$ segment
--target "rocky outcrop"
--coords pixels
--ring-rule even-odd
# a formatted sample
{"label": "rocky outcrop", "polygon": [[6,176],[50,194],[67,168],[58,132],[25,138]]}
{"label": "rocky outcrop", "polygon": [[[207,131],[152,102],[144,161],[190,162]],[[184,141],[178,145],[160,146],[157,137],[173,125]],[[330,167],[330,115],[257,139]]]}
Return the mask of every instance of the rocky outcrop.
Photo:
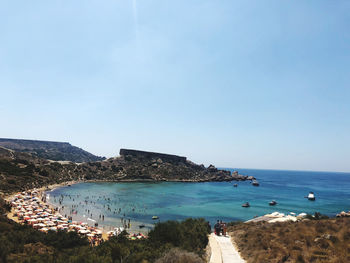
{"label": "rocky outcrop", "polygon": [[202,165],[197,165],[190,161],[185,157],[137,151],[137,153],[131,155],[129,151],[121,151],[121,156],[106,161],[110,162],[118,171],[118,177],[121,177],[125,180],[135,180],[139,179],[157,181],[189,181],[193,182],[216,181],[227,181],[236,180],[236,177],[232,175],[230,171],[223,170],[219,170],[212,165],[206,168]]}
{"label": "rocky outcrop", "polygon": [[337,217],[350,217],[350,211],[348,212],[343,211],[341,212],[340,213],[335,216]]}
{"label": "rocky outcrop", "polygon": [[163,160],[170,162],[186,162],[186,157],[161,153],[151,152],[137,150],[125,149],[120,149],[120,156],[131,156],[140,158],[151,159],[158,159],[162,161]]}

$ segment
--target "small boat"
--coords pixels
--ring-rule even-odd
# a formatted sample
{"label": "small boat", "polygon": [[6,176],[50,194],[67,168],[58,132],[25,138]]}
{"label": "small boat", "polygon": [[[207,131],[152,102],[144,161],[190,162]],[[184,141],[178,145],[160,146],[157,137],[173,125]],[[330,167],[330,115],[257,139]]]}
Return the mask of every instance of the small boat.
{"label": "small boat", "polygon": [[315,196],[313,192],[309,192],[308,197],[307,195],[308,200],[313,201],[315,201]]}
{"label": "small boat", "polygon": [[257,180],[253,180],[252,183],[253,186],[259,186],[259,182]]}
{"label": "small boat", "polygon": [[237,187],[238,187],[238,184],[235,184],[232,186]]}
{"label": "small boat", "polygon": [[243,204],[242,203],[242,207],[250,207],[250,206],[249,202],[247,202]]}
{"label": "small boat", "polygon": [[152,216],[152,220],[155,220],[160,218],[157,216]]}
{"label": "small boat", "polygon": [[269,201],[269,205],[272,206],[276,205],[278,203],[274,200],[273,199],[270,203]]}
{"label": "small boat", "polygon": [[146,225],[143,224],[139,225],[139,228],[144,228],[145,226]]}

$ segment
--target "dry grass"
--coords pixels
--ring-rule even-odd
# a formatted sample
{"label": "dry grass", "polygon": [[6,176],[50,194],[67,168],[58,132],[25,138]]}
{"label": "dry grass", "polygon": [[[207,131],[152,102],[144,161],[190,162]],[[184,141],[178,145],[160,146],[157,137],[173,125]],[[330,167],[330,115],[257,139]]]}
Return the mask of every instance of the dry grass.
{"label": "dry grass", "polygon": [[242,223],[228,228],[240,250],[242,257],[247,260],[247,263],[254,263],[269,262],[273,263],[286,262],[316,262],[342,263],[350,262],[350,218],[336,218],[338,219],[316,220],[312,220],[296,222],[274,223],[275,224],[265,223]]}
{"label": "dry grass", "polygon": [[199,256],[194,253],[181,250],[177,248],[173,248],[155,262],[158,263],[204,263],[204,262]]}

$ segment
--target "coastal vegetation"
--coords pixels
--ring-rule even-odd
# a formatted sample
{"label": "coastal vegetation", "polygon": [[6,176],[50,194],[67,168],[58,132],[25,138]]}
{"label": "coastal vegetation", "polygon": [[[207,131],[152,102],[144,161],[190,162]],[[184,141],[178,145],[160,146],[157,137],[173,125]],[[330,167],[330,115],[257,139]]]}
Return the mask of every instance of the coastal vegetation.
{"label": "coastal vegetation", "polygon": [[4,214],[8,209],[5,202],[1,199],[0,234],[0,262],[106,262],[110,263],[117,262],[170,262],[166,259],[172,258],[172,262],[185,262],[192,263],[203,262],[204,250],[208,243],[208,223],[202,219],[190,219],[180,222],[171,221],[157,224],[154,229],[150,231],[148,239],[133,240],[127,239],[127,233],[125,232],[104,242],[100,245],[95,247],[90,247],[87,239],[74,232],[62,232],[64,231],[43,233],[26,225],[21,225],[6,218]]}
{"label": "coastal vegetation", "polygon": [[350,262],[350,218],[344,218],[322,219],[327,217],[317,214],[319,217],[311,216],[312,220],[306,220],[295,222],[271,223],[264,222],[250,223],[234,223],[227,229],[231,233],[239,249],[242,256],[249,263],[272,262],[270,263],[289,262],[296,262],[300,263],[313,262],[341,263]]}

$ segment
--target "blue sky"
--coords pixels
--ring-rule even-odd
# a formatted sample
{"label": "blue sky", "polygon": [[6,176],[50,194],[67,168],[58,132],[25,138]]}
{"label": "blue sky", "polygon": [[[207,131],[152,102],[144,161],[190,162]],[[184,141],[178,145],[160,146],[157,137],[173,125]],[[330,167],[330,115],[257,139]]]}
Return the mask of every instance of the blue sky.
{"label": "blue sky", "polygon": [[0,114],[1,124],[0,137],[67,141],[98,155],[117,156],[121,147],[180,154],[196,162],[226,167],[345,171],[350,171],[350,1],[301,0],[297,1],[231,1],[184,0],[172,1],[157,0],[71,1],[0,1]]}

